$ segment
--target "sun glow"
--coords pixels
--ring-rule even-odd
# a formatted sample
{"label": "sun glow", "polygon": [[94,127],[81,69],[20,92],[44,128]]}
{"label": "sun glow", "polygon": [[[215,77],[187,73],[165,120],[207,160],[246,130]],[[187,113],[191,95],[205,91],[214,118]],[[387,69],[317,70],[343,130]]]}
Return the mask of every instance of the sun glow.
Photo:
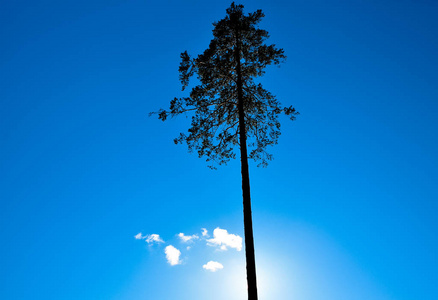
{"label": "sun glow", "polygon": [[235,299],[243,299],[247,298],[247,291],[246,270],[245,265],[240,261],[229,261],[229,274],[230,274],[227,278],[226,286],[230,288],[231,293]]}
{"label": "sun glow", "polygon": [[[284,279],[284,271],[277,267],[280,265],[276,259],[269,259],[260,255],[257,262],[257,285],[259,298],[264,299],[283,298],[286,291],[291,289],[292,282],[286,282]],[[247,289],[246,268],[245,263],[233,261],[227,264],[230,272],[230,275],[227,280],[226,285],[232,291],[233,299],[246,299],[247,295]]]}

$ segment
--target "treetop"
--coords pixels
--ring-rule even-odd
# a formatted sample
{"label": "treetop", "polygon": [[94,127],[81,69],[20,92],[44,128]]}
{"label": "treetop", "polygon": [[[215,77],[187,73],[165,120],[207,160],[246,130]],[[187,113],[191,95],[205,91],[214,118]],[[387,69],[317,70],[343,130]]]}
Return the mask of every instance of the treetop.
{"label": "treetop", "polygon": [[238,94],[241,95],[244,117],[245,131],[250,151],[248,158],[260,161],[259,165],[266,166],[268,161],[272,159],[272,155],[266,152],[266,146],[277,144],[280,131],[279,115],[283,113],[293,120],[298,113],[293,107],[283,107],[278,100],[259,83],[255,83],[254,79],[263,75],[268,65],[278,65],[286,59],[283,49],[264,43],[269,37],[268,32],[257,27],[264,15],[261,9],[246,15],[243,12],[244,5],[237,5],[233,2],[226,12],[225,18],[214,23],[213,36],[208,48],[194,59],[185,50],[181,55],[181,62],[179,68],[179,75],[183,92],[189,85],[189,79],[196,74],[200,84],[193,86],[188,97],[174,98],[170,103],[169,110],[160,109],[157,113],[159,118],[164,121],[169,116],[173,117],[179,114],[193,112],[191,126],[188,130],[188,134],[181,133],[179,137],[175,139],[175,143],[187,143],[189,152],[196,151],[199,157],[205,156],[206,160],[213,163],[210,167],[214,167],[215,163],[219,165],[224,164],[235,157],[234,148],[239,145],[239,123]]}

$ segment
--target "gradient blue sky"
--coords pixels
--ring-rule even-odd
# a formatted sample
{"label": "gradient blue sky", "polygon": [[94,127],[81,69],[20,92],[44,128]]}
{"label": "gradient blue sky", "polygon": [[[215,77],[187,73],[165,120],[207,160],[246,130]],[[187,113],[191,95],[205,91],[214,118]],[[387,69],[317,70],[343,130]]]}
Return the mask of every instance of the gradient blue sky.
{"label": "gradient blue sky", "polygon": [[[146,0],[62,1],[14,1],[0,4],[0,102],[1,107],[0,130],[0,234],[0,299],[212,299],[245,299],[244,251],[217,251],[200,240],[188,251],[175,234],[200,234],[203,226],[211,232],[218,226],[243,237],[239,161],[213,172],[202,159],[188,153],[185,146],[175,146],[172,139],[189,126],[184,116],[164,123],[146,115],[164,106],[175,96],[183,96],[178,79],[179,54],[185,50],[197,55],[209,45],[213,21],[223,18],[230,1],[150,1]],[[284,119],[279,144],[271,149],[275,159],[266,170],[250,164],[256,256],[261,299],[354,299],[401,300],[438,298],[438,216],[438,143],[438,1],[406,1],[257,1],[244,2],[246,13],[261,8],[267,16],[260,26],[271,33],[271,41],[284,49],[289,59],[281,68],[270,67],[261,82],[285,105],[292,104],[302,113],[294,123]],[[164,246],[171,244],[181,250],[183,263],[172,267],[165,261]],[[133,237],[138,233],[160,235],[166,243],[150,245]],[[225,269],[212,273],[201,268],[208,260],[221,261]]]}

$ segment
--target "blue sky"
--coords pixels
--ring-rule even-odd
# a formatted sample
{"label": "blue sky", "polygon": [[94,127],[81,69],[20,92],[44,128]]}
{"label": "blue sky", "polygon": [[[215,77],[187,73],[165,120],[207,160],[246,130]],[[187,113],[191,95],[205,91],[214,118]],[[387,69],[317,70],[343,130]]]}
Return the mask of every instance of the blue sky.
{"label": "blue sky", "polygon": [[[213,172],[202,159],[188,153],[186,147],[173,145],[173,138],[189,127],[188,119],[181,117],[164,122],[148,117],[148,113],[167,106],[172,97],[184,96],[178,78],[179,54],[185,50],[196,56],[209,45],[213,22],[224,17],[229,1],[15,1],[1,4],[0,119],[0,198],[0,299],[245,299],[244,252],[232,247],[222,250],[208,242],[217,227],[242,238],[243,226],[239,161]],[[284,118],[279,144],[271,149],[275,160],[265,169],[250,165],[256,257],[261,299],[399,299],[438,299],[438,230],[437,211],[438,151],[437,131],[438,91],[438,4],[434,1],[257,1],[244,2],[246,13],[260,8],[267,14],[260,26],[271,33],[270,41],[285,50],[288,59],[280,68],[270,67],[261,82],[285,105],[293,105],[302,113],[294,123]],[[169,244],[181,251],[179,264],[172,266],[166,260],[165,249]],[[150,243],[133,237],[141,232],[143,236],[157,233],[164,242]],[[224,268],[212,273],[201,267],[209,261],[219,261]],[[200,237],[189,244],[181,242],[178,233]],[[210,238],[202,237],[201,228],[207,228]]]}

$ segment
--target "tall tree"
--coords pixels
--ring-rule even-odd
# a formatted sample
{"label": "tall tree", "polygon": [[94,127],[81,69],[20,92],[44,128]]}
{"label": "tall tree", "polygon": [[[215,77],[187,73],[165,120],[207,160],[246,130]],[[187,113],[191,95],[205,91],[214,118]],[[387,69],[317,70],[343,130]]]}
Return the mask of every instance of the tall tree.
{"label": "tall tree", "polygon": [[248,158],[259,162],[259,166],[266,166],[272,155],[266,152],[267,146],[277,144],[280,133],[279,114],[284,113],[293,121],[298,113],[293,107],[283,107],[272,94],[263,88],[261,84],[253,81],[265,73],[264,69],[269,65],[277,65],[285,59],[284,51],[272,45],[266,45],[265,41],[269,36],[267,31],[257,28],[264,15],[261,9],[244,16],[243,5],[237,5],[233,2],[226,12],[226,18],[214,23],[213,37],[208,48],[196,58],[191,58],[186,51],[181,54],[180,75],[183,90],[188,86],[190,77],[197,73],[198,84],[193,87],[188,97],[175,98],[171,101],[169,110],[161,109],[157,112],[159,119],[163,120],[184,113],[193,112],[191,126],[188,130],[188,134],[181,133],[179,137],[174,140],[176,144],[186,143],[190,152],[197,151],[199,157],[204,157],[211,163],[210,167],[225,164],[232,158],[236,157],[234,148],[238,145],[240,149],[243,201],[245,243],[248,289],[248,300],[257,300],[256,270],[251,207]]}

